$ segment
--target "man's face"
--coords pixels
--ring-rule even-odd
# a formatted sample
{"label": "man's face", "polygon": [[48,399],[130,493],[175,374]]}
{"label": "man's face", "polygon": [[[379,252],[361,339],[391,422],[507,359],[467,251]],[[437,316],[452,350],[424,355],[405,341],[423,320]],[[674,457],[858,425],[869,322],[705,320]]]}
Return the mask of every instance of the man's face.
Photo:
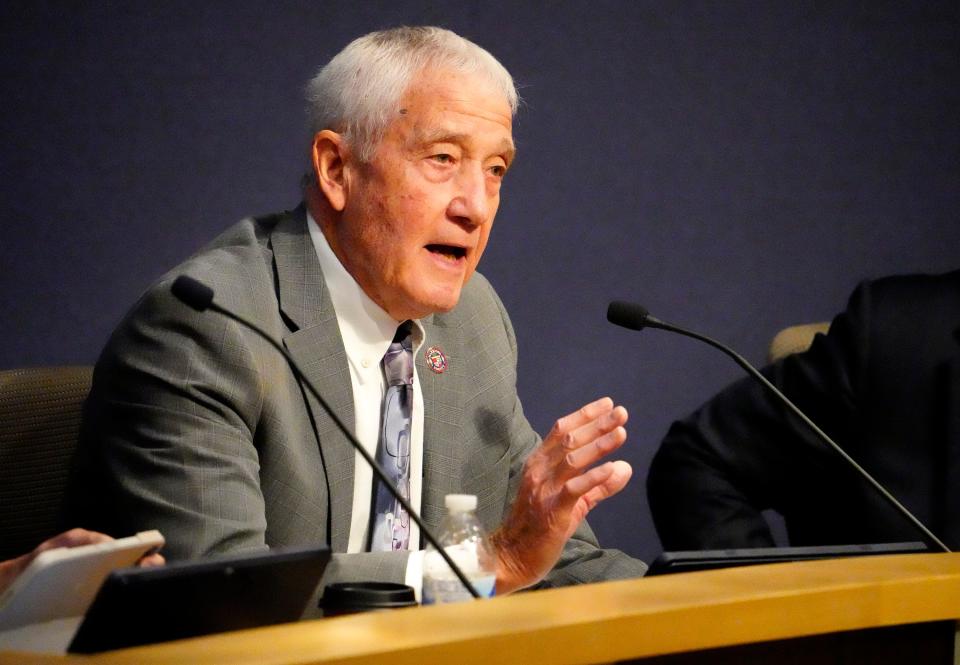
{"label": "man's face", "polygon": [[498,208],[501,182],[514,156],[511,109],[504,96],[482,77],[432,69],[415,79],[401,101],[400,115],[389,125],[371,160],[364,165],[350,160],[344,166],[345,205],[333,231],[332,244],[338,256],[366,293],[395,319],[421,318],[431,313],[451,310],[459,300],[461,288],[474,272],[484,250]]}

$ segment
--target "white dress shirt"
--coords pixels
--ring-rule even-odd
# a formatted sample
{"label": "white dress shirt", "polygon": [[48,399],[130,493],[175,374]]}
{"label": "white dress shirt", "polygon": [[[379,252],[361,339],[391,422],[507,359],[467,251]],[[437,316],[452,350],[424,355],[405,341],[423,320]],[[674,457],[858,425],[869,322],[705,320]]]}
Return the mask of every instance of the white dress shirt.
{"label": "white dress shirt", "polygon": [[[335,311],[350,370],[355,414],[355,434],[362,446],[375,458],[378,441],[386,383],[381,362],[400,324],[369,298],[335,255],[317,223],[308,212],[307,217],[309,230]],[[347,551],[353,553],[366,551],[370,521],[373,474],[360,454],[356,451],[354,465],[354,485],[351,525]],[[417,370],[414,365],[410,463],[410,503],[418,513],[421,507],[424,410]],[[422,584],[422,554],[410,554],[405,581],[419,593]],[[425,333],[419,321],[413,320],[413,352],[415,357],[423,343]],[[417,549],[419,541],[419,527],[410,520],[410,546]]]}

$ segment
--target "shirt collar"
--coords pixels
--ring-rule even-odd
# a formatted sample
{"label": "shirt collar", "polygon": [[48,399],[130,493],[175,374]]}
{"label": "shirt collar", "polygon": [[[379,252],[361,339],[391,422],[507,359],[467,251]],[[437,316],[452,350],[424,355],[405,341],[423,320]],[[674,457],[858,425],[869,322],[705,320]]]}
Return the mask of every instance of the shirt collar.
{"label": "shirt collar", "polygon": [[[367,295],[334,253],[318,224],[307,210],[307,222],[311,239],[316,251],[325,282],[329,290],[348,358],[359,376],[364,377],[375,371],[379,377],[380,361],[391,343],[397,328],[401,322],[394,319]],[[418,349],[424,338],[424,331],[419,321],[414,319],[412,332],[414,349]]]}

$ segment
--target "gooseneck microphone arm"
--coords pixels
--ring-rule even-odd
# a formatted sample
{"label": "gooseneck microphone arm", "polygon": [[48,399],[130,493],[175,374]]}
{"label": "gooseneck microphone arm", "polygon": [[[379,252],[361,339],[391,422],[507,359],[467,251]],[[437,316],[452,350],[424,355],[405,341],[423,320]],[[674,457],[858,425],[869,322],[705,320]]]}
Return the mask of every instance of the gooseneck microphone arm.
{"label": "gooseneck microphone arm", "polygon": [[398,501],[417,525],[427,541],[437,550],[464,587],[475,598],[481,597],[467,577],[438,541],[409,502],[400,493],[371,455],[360,443],[312,383],[300,369],[290,354],[270,335],[255,324],[224,308],[214,301],[214,291],[203,283],[185,275],[180,275],[174,280],[170,291],[182,302],[199,312],[213,310],[255,332],[281,354],[295,374],[303,383],[311,394],[321,405],[356,451],[360,453],[375,475]]}
{"label": "gooseneck microphone arm", "polygon": [[638,304],[614,300],[608,307],[607,318],[613,324],[638,331],[647,328],[661,329],[702,341],[726,354],[769,391],[797,417],[802,421],[816,434],[818,438],[839,455],[893,507],[927,538],[944,552],[952,551],[881,484],[822,430],[804,413],[760,372],[738,353],[720,342],[706,336],[660,320],[653,316],[644,308]]}

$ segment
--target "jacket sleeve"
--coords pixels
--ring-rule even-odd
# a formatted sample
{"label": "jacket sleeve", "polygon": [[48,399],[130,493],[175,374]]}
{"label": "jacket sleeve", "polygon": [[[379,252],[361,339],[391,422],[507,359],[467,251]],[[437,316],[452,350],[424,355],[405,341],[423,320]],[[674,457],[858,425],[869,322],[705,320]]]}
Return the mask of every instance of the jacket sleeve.
{"label": "jacket sleeve", "polygon": [[81,437],[81,481],[86,482],[91,502],[82,508],[85,523],[115,535],[127,535],[143,528],[158,528],[168,540],[163,552],[171,560],[244,549],[265,548],[264,502],[259,480],[259,461],[254,439],[264,386],[252,350],[234,324],[219,316],[203,315],[188,308],[171,296],[168,283],[162,282],[149,290],[113,334],[98,362],[86,407]]}
{"label": "jacket sleeve", "polygon": [[[652,462],[646,486],[655,525],[665,550],[682,550],[769,547],[775,544],[762,512],[769,509],[780,512],[786,520],[792,545],[849,543],[842,514],[852,505],[849,493],[860,484],[838,457],[755,380],[749,377],[732,384],[686,418],[672,424]],[[866,344],[863,334],[867,308],[864,285],[853,294],[846,311],[834,319],[827,335],[818,335],[808,352],[792,355],[762,370],[765,376],[837,442],[857,441],[858,387]]]}
{"label": "jacket sleeve", "polygon": [[[284,441],[263,442],[267,378],[286,376],[284,358],[247,331],[221,315],[196,313],[171,296],[168,282],[162,282],[149,290],[116,330],[97,364],[92,392],[86,405],[79,461],[71,498],[77,503],[70,508],[72,525],[81,524],[119,537],[145,529],[159,529],[167,539],[163,552],[169,561],[268,548],[267,511],[261,475],[263,445],[286,445]],[[403,582],[408,554],[388,553],[334,554],[315,596],[327,583],[362,580]],[[325,542],[325,530],[299,534],[300,544]],[[306,615],[315,615],[315,603],[311,603]]]}

